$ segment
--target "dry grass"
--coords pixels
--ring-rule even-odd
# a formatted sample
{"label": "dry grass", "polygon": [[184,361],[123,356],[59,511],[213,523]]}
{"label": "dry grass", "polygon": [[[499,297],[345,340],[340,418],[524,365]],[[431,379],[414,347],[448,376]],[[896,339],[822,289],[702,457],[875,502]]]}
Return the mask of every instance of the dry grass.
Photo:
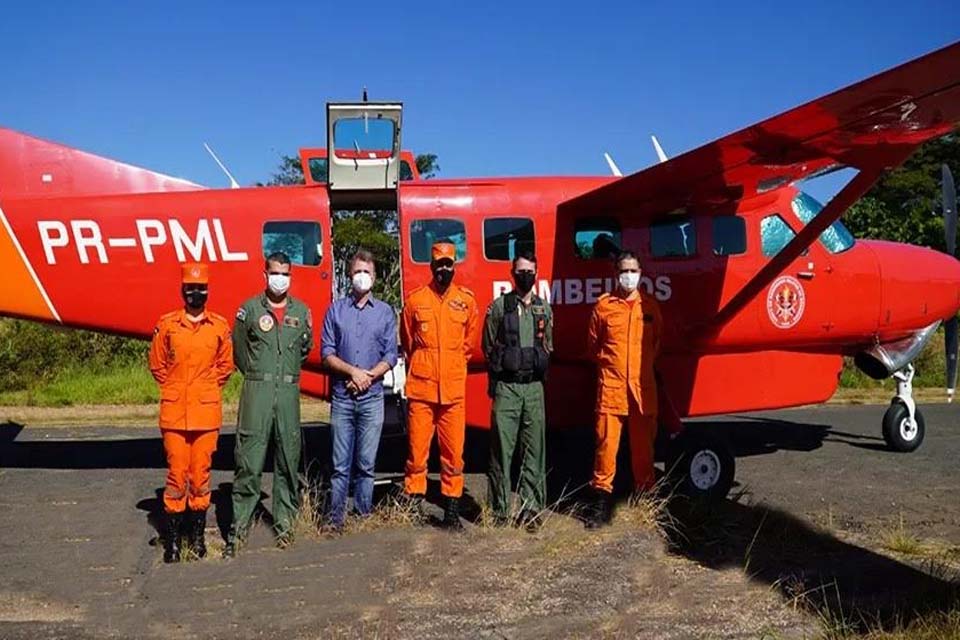
{"label": "dry grass", "polygon": [[422,514],[412,502],[397,499],[395,496],[391,495],[378,505],[369,517],[348,517],[345,523],[344,533],[361,533],[386,529],[419,526],[423,520]]}
{"label": "dry grass", "polygon": [[910,556],[918,556],[927,555],[930,551],[927,545],[923,544],[917,537],[910,533],[905,529],[903,516],[901,512],[899,520],[898,526],[883,532],[881,536],[883,548],[895,553]]}

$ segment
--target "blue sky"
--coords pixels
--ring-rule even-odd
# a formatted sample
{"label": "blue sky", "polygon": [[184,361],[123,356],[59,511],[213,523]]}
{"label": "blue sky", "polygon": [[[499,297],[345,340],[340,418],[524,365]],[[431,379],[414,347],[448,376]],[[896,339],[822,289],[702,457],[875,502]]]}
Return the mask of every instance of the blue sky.
{"label": "blue sky", "polygon": [[0,57],[4,70],[0,96],[0,125],[216,187],[228,183],[201,146],[209,141],[243,185],[267,179],[281,154],[324,143],[326,101],[359,98],[362,85],[369,86],[371,100],[399,99],[405,103],[404,148],[438,154],[443,177],[501,175],[606,174],[602,151],[609,151],[626,173],[656,161],[648,136],[655,132],[669,155],[679,153],[960,38],[960,24],[952,1],[894,2],[692,3],[664,2],[435,3],[299,3],[197,2],[9,2],[0,25]]}

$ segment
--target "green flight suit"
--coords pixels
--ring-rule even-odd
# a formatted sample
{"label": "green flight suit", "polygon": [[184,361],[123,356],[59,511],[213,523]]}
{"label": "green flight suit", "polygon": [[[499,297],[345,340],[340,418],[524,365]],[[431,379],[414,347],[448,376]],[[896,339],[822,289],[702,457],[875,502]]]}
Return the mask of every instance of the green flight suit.
{"label": "green flight suit", "polygon": [[[495,516],[503,518],[509,517],[511,488],[510,470],[514,453],[518,440],[522,450],[521,474],[518,489],[521,510],[539,512],[545,507],[546,489],[546,471],[544,386],[542,381],[521,382],[498,380],[498,376],[490,372],[490,389],[493,396],[491,451],[488,474],[488,499]],[[529,307],[518,301],[520,347],[534,347],[536,326],[543,321],[543,346],[547,353],[552,353],[552,310],[546,301],[535,297]],[[491,302],[486,317],[483,338],[483,350],[489,364],[498,343],[498,336],[504,313],[504,295]]]}
{"label": "green flight suit", "polygon": [[277,536],[288,536],[299,505],[298,479],[301,451],[299,380],[301,366],[312,347],[312,317],[309,309],[301,301],[288,296],[283,320],[279,324],[264,293],[246,301],[238,311],[233,331],[234,358],[237,369],[245,376],[240,400],[235,452],[236,468],[232,494],[233,518],[229,539],[235,543],[245,537],[251,518],[260,498],[261,478],[269,442],[272,438],[275,444],[272,513]]}

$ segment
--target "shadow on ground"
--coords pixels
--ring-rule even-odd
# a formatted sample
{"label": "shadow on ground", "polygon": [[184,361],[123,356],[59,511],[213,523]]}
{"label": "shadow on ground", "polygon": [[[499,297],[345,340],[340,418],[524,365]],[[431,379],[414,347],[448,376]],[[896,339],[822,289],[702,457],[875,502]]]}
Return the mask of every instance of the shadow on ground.
{"label": "shadow on ground", "polygon": [[668,510],[671,523],[666,529],[670,551],[713,569],[742,569],[751,579],[776,589],[789,604],[801,607],[833,626],[856,632],[907,625],[916,618],[940,611],[952,611],[960,607],[960,577],[945,565],[930,561],[916,567],[844,541],[788,513],[760,505],[745,505],[734,499],[710,506],[694,504],[682,498],[673,498]]}

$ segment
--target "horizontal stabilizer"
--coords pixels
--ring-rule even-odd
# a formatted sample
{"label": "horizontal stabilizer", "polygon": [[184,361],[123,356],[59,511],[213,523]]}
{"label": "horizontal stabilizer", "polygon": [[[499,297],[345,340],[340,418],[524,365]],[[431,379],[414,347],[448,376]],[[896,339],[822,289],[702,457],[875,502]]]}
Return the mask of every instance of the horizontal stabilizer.
{"label": "horizontal stabilizer", "polygon": [[133,193],[198,190],[204,187],[188,181],[98,156],[62,145],[29,136],[9,129],[0,128],[0,199],[30,197]]}

